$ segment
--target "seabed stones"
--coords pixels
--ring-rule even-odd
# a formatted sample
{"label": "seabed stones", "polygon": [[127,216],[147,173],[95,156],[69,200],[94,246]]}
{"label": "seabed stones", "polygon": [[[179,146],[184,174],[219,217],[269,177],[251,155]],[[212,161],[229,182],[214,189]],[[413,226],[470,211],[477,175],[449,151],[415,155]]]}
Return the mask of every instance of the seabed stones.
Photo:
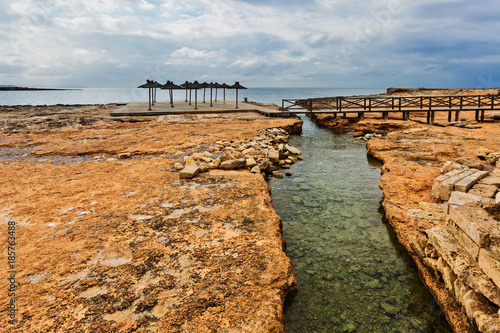
{"label": "seabed stones", "polygon": [[[253,138],[244,140],[218,141],[206,151],[202,153],[195,153],[190,156],[184,157],[184,164],[179,162],[174,165],[175,169],[180,171],[180,179],[189,179],[193,178],[200,173],[206,172],[212,169],[233,170],[247,169],[256,174],[258,173],[276,178],[283,178],[284,174],[278,170],[283,169],[288,169],[293,164],[304,159],[300,155],[300,150],[287,144],[290,135],[283,129],[279,128],[273,128],[260,131],[259,135]],[[292,173],[286,171],[285,176],[292,176]]]}

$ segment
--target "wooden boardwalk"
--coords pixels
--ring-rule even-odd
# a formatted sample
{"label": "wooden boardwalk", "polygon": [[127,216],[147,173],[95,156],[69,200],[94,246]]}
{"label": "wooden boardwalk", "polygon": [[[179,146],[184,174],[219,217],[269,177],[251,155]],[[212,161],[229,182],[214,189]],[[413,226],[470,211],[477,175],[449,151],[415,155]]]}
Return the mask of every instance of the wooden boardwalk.
{"label": "wooden boardwalk", "polygon": [[112,112],[110,116],[149,116],[172,115],[201,114],[213,114],[230,113],[251,112],[255,112],[272,117],[285,117],[294,116],[291,114],[283,113],[278,110],[243,102],[238,103],[238,109],[235,105],[235,101],[213,101],[212,104],[198,102],[196,107],[194,101],[190,104],[187,102],[175,102],[173,107],[167,102],[157,102],[152,106],[152,110],[148,110],[148,102],[135,102],[129,103],[117,110]]}
{"label": "wooden boardwalk", "polygon": [[317,113],[327,113],[332,114],[336,117],[338,113],[345,116],[349,113],[357,113],[359,118],[363,119],[366,113],[382,113],[383,119],[388,119],[389,113],[398,112],[402,113],[403,119],[410,120],[410,113],[417,112],[427,112],[427,123],[434,123],[435,116],[435,112],[448,112],[448,121],[458,121],[460,112],[475,112],[475,117],[477,121],[484,121],[485,111],[500,111],[500,95],[477,95],[473,96],[463,95],[455,95],[453,96],[412,96],[376,97],[368,96],[320,98],[310,99],[282,99],[282,113],[300,114]]}

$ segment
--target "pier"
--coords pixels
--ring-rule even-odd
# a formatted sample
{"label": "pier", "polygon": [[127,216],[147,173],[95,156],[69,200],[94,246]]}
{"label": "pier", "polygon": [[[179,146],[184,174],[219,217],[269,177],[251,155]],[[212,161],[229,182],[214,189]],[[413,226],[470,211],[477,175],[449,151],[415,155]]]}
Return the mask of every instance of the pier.
{"label": "pier", "polygon": [[421,112],[427,112],[427,123],[434,123],[435,116],[435,112],[448,112],[448,122],[455,121],[459,121],[460,112],[475,112],[475,117],[476,121],[484,121],[486,111],[500,111],[500,96],[496,95],[450,95],[446,96],[393,96],[389,97],[375,96],[338,97],[306,99],[283,99],[281,109],[283,113],[290,114],[326,113],[333,114],[335,118],[339,114],[345,117],[350,113],[357,113],[359,118],[363,119],[366,113],[381,113],[384,119],[388,119],[390,113],[398,112],[402,114],[403,119],[410,120],[410,113]]}

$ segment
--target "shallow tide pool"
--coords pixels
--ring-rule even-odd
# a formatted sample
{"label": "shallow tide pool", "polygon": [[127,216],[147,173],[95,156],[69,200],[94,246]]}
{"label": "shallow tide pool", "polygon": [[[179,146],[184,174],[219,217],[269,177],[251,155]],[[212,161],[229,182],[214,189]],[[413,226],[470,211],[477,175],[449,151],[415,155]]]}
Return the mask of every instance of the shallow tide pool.
{"label": "shallow tide pool", "polygon": [[283,220],[283,231],[287,246],[287,254],[292,260],[298,279],[297,291],[287,298],[285,306],[285,329],[287,333],[326,332],[452,332],[441,310],[419,279],[415,265],[398,242],[390,226],[385,220],[381,203],[383,196],[378,186],[380,179],[380,163],[367,157],[365,142],[354,138],[350,135],[319,128],[307,118],[303,118],[304,122],[302,135],[291,137],[290,144],[300,149],[305,160],[293,165],[289,171],[294,175],[281,180],[270,180],[274,207]]}

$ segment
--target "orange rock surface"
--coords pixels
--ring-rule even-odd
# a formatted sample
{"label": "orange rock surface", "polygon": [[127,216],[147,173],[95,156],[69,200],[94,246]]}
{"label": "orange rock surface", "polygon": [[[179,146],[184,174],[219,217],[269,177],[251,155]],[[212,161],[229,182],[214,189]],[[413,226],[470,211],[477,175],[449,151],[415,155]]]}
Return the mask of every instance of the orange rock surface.
{"label": "orange rock surface", "polygon": [[283,298],[297,283],[289,258],[284,254],[280,218],[273,209],[268,187],[263,177],[246,171],[210,171],[191,180],[181,180],[173,165],[192,152],[205,151],[218,140],[242,139],[257,135],[260,129],[278,127],[293,131],[300,130],[301,122],[295,119],[269,119],[253,114],[128,118],[112,118],[108,115],[116,106],[3,107],[0,111],[0,224],[2,273],[6,271],[8,222],[15,223],[15,297],[8,297],[9,282],[3,273],[0,283],[2,305],[16,299],[16,325],[10,325],[7,307],[0,309],[0,332],[283,332]]}

